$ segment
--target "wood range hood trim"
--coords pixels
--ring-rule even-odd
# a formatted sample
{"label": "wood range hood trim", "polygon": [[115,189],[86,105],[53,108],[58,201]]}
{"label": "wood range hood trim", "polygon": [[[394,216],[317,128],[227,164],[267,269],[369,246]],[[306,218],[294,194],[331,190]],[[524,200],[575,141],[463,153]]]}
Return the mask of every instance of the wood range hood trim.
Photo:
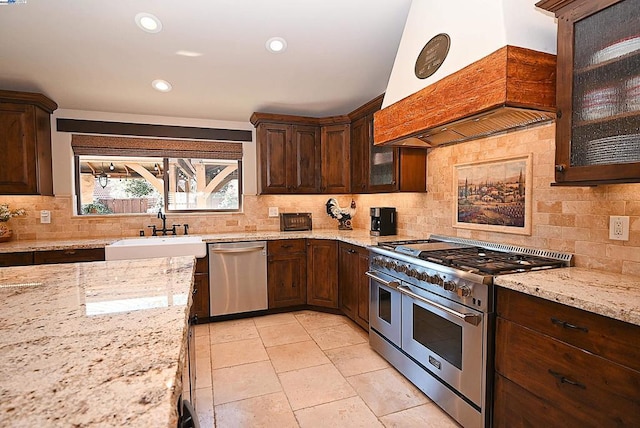
{"label": "wood range hood trim", "polygon": [[426,148],[466,141],[551,121],[556,117],[556,55],[513,46],[506,46],[489,55],[401,100],[379,111],[374,114],[374,145],[409,146]]}

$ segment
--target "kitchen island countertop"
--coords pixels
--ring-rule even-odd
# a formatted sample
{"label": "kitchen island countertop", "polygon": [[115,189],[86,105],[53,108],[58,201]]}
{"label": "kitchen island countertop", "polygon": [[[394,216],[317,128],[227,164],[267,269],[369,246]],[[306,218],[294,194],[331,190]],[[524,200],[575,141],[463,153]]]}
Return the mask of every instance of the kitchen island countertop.
{"label": "kitchen island countertop", "polygon": [[194,257],[178,257],[136,260],[0,268],[0,380],[0,427],[46,426],[109,427],[135,426],[148,427],[175,427],[177,423],[176,409],[182,386],[182,371],[186,350],[188,311],[193,283]]}
{"label": "kitchen island countertop", "polygon": [[570,306],[640,326],[640,277],[617,274],[576,267],[569,268],[551,269],[516,274],[502,275],[496,277],[494,283],[499,286]]}

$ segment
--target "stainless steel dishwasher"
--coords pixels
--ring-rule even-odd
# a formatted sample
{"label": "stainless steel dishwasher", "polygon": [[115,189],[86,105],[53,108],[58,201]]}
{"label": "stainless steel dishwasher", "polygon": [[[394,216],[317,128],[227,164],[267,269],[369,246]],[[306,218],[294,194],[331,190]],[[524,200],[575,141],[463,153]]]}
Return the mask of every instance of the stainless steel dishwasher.
{"label": "stainless steel dishwasher", "polygon": [[268,309],[267,280],[267,252],[266,241],[247,242],[217,243],[209,244],[209,270],[210,304],[211,316],[230,314]]}

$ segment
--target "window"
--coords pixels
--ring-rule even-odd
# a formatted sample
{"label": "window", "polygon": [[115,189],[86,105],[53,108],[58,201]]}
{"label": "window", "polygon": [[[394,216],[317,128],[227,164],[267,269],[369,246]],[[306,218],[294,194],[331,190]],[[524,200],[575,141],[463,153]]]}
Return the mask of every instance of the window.
{"label": "window", "polygon": [[[196,142],[188,141],[190,150],[184,150],[184,140],[168,144],[171,140],[153,140],[160,142],[152,147],[141,148],[137,141],[141,140],[145,146],[150,146],[150,139],[139,139],[73,135],[72,142],[76,163],[76,190],[79,215],[105,214],[154,213],[161,209],[174,212],[209,211],[233,212],[241,209],[241,143]],[[173,157],[143,156],[156,153],[165,153]],[[202,143],[208,143],[204,151]],[[163,150],[162,145],[170,147]]]}

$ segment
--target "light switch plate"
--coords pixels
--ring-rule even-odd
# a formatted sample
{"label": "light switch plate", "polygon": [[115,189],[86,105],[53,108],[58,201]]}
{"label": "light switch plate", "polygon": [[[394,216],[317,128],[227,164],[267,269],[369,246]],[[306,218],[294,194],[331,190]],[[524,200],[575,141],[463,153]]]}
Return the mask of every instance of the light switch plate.
{"label": "light switch plate", "polygon": [[41,210],[40,215],[40,223],[45,224],[50,224],[51,222],[51,212],[48,210]]}
{"label": "light switch plate", "polygon": [[614,240],[629,241],[629,216],[610,216],[609,235],[609,239]]}
{"label": "light switch plate", "polygon": [[268,216],[271,217],[277,217],[279,216],[279,212],[278,207],[269,207]]}

